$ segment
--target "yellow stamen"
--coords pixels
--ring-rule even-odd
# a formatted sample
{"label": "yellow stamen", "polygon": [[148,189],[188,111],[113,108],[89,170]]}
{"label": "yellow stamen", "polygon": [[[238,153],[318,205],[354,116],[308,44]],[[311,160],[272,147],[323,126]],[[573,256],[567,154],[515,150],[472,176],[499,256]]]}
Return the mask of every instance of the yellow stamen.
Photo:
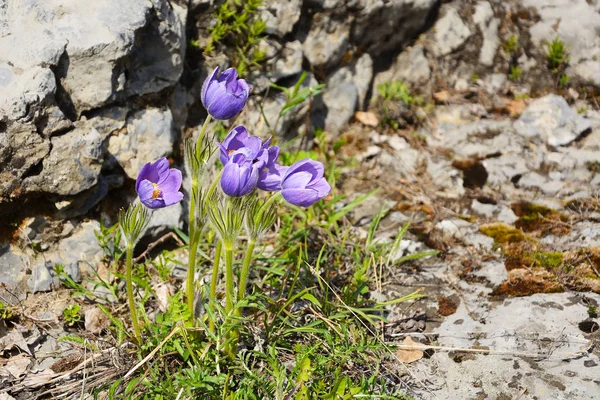
{"label": "yellow stamen", "polygon": [[228,154],[230,154],[234,152],[236,151],[234,150],[230,150],[229,149]]}
{"label": "yellow stamen", "polygon": [[154,190],[152,194],[152,199],[155,199],[159,197],[161,193],[161,191],[156,183],[152,183]]}

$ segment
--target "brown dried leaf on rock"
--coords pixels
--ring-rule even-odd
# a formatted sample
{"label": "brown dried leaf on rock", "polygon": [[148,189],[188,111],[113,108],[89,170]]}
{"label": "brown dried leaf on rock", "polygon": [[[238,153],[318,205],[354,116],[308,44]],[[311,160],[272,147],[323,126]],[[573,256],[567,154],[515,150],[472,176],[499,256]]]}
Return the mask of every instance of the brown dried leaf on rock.
{"label": "brown dried leaf on rock", "polygon": [[4,368],[15,378],[19,378],[25,374],[31,362],[31,358],[26,355],[21,353],[17,355],[10,358]]}
{"label": "brown dried leaf on rock", "polygon": [[357,111],[354,116],[357,121],[364,125],[372,127],[377,127],[379,124],[379,119],[374,113],[370,112]]}
{"label": "brown dried leaf on rock", "polygon": [[103,330],[109,326],[109,321],[107,316],[98,308],[94,307],[86,310],[85,315],[85,329],[93,334],[100,334]]}
{"label": "brown dried leaf on rock", "polygon": [[396,350],[395,354],[400,361],[404,363],[411,363],[420,360],[424,354],[423,350],[419,349],[420,346],[421,348],[421,344],[412,340],[411,336],[407,336],[403,341],[400,348]]}

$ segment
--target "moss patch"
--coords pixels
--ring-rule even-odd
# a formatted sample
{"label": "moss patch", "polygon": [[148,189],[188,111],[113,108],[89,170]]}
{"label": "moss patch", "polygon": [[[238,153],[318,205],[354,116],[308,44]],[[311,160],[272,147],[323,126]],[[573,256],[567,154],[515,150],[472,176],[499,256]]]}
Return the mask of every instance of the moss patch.
{"label": "moss patch", "polygon": [[524,241],[526,238],[525,234],[521,230],[506,224],[502,223],[492,223],[480,226],[480,232],[487,236],[492,237],[496,244],[500,245],[510,243],[515,243]]}
{"label": "moss patch", "polygon": [[551,233],[556,234],[567,233],[571,231],[571,227],[568,223],[569,220],[567,216],[557,211],[544,206],[526,202],[519,202],[511,205],[512,211],[520,218],[515,222],[515,227],[520,229],[525,232],[543,235]]}

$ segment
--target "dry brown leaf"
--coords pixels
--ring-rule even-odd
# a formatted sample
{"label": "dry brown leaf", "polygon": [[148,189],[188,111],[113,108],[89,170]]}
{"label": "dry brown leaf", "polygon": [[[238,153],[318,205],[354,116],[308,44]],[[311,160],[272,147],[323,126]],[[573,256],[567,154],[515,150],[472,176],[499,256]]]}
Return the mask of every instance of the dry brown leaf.
{"label": "dry brown leaf", "polygon": [[433,98],[438,102],[443,103],[448,102],[450,95],[448,91],[446,90],[442,90],[433,94]]}
{"label": "dry brown leaf", "polygon": [[377,127],[379,124],[379,119],[374,113],[370,112],[357,111],[354,115],[354,116],[356,120],[364,125],[372,127]]}
{"label": "dry brown leaf", "polygon": [[421,347],[421,344],[412,340],[413,339],[409,336],[404,339],[401,345],[406,347],[406,349],[401,348],[396,350],[396,355],[401,362],[406,363],[411,363],[419,360],[423,357],[424,353],[422,350],[418,349],[418,347]]}
{"label": "dry brown leaf", "polygon": [[10,358],[6,364],[5,369],[15,378],[19,378],[25,374],[31,362],[31,358],[22,353],[17,355]]}
{"label": "dry brown leaf", "polygon": [[85,329],[93,334],[100,334],[103,330],[109,326],[109,319],[98,307],[87,309],[84,316],[85,320]]}
{"label": "dry brown leaf", "polygon": [[166,312],[168,308],[170,299],[174,293],[174,289],[172,285],[161,283],[154,288],[158,305],[161,312]]}
{"label": "dry brown leaf", "polygon": [[523,112],[527,106],[524,100],[522,99],[517,99],[513,100],[509,99],[505,99],[506,107],[506,108],[508,112],[511,116],[520,116]]}

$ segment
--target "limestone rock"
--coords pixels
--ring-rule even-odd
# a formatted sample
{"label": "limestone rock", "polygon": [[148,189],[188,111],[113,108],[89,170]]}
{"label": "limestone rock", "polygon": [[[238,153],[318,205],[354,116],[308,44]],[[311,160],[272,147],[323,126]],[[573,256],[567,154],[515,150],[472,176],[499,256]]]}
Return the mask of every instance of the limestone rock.
{"label": "limestone rock", "polygon": [[338,21],[317,15],[313,19],[319,22],[311,29],[302,45],[303,51],[305,56],[313,67],[318,68],[324,68],[329,67],[337,63],[341,60],[348,48],[349,42],[350,27],[348,23],[343,21]]}
{"label": "limestone rock", "polygon": [[400,53],[390,68],[387,70],[378,74],[375,78],[374,85],[374,93],[379,85],[386,82],[401,81],[406,83],[411,86],[420,88],[430,80],[431,76],[431,71],[427,57],[425,55],[425,48],[421,45],[416,45],[406,49]]}
{"label": "limestone rock", "polygon": [[499,20],[494,17],[494,12],[489,2],[484,0],[477,3],[473,17],[473,20],[481,32],[483,37],[483,44],[480,51],[479,60],[482,65],[491,66],[494,64],[494,59],[500,43],[500,40],[498,36]]}
{"label": "limestone rock", "polygon": [[570,108],[568,104],[564,98],[557,95],[551,94],[544,97],[537,99],[530,104],[518,120],[514,123],[514,127],[517,133],[522,136],[539,142],[546,143],[552,146],[564,146],[569,144],[578,138],[591,128],[591,123],[586,119],[577,114],[577,112]]}
{"label": "limestone rock", "polygon": [[261,18],[266,24],[266,32],[275,36],[282,37],[291,32],[300,18],[301,12],[302,0],[270,0],[265,2],[261,14]]}
{"label": "limestone rock", "polygon": [[434,28],[435,32],[434,35],[437,47],[437,51],[439,55],[448,55],[457,49],[470,37],[472,33],[468,25],[464,22],[456,9],[452,8],[448,8],[445,15],[437,21]]}
{"label": "limestone rock", "polygon": [[150,109],[138,111],[127,118],[127,131],[110,137],[108,144],[108,151],[125,171],[132,180],[136,178],[142,166],[148,162],[152,162],[161,157],[167,156],[172,152],[175,135],[172,112],[168,109],[151,108]]}

